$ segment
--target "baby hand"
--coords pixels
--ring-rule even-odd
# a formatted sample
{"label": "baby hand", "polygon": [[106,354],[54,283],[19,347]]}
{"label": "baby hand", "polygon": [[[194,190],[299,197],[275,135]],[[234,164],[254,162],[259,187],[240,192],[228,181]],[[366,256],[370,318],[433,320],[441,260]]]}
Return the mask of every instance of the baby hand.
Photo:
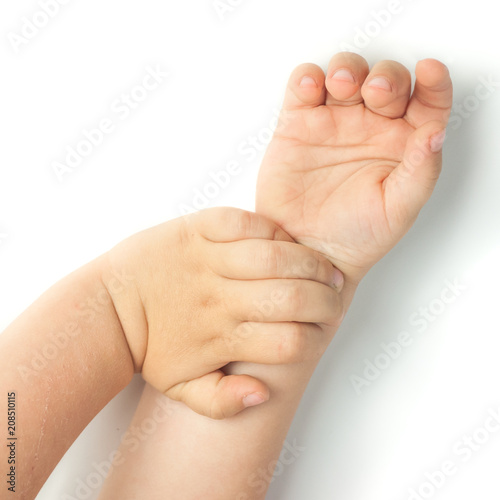
{"label": "baby hand", "polygon": [[343,275],[317,252],[297,244],[281,229],[263,216],[235,209],[217,208],[176,219],[132,236],[109,252],[110,272],[120,272],[130,278],[125,290],[118,293],[109,291],[129,345],[136,371],[142,373],[144,379],[167,396],[184,402],[198,413],[215,418],[224,418],[235,414],[247,407],[266,401],[269,397],[269,390],[261,381],[246,375],[225,375],[221,368],[233,361],[274,364],[294,363],[320,356],[328,344],[334,331],[343,317],[343,307],[339,294],[343,281]]}
{"label": "baby hand", "polygon": [[279,124],[261,167],[257,191],[257,212],[270,217],[297,241],[326,255],[344,274],[347,282],[357,284],[370,268],[393,247],[408,230],[429,197],[438,179],[442,163],[441,149],[452,104],[453,89],[448,68],[438,61],[429,58],[419,62],[415,68],[416,79],[413,91],[410,72],[396,61],[380,61],[370,69],[366,60],[357,54],[343,52],[332,57],[326,77],[321,67],[311,64],[300,65],[291,75]]}

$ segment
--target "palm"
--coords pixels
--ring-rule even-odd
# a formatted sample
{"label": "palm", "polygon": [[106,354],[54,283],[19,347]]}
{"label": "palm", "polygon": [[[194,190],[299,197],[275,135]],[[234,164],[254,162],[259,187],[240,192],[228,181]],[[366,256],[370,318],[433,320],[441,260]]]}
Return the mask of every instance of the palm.
{"label": "palm", "polygon": [[[404,190],[399,189],[401,175],[390,175],[402,163],[409,139],[416,129],[407,118],[390,118],[373,112],[362,103],[347,106],[328,104],[311,107],[297,107],[282,114],[281,122],[267,151],[260,171],[257,198],[257,209],[271,215],[295,240],[320,251],[331,258],[337,266],[353,275],[361,275],[393,246],[408,229],[418,212],[408,201]],[[425,188],[429,190],[437,178],[437,173]],[[418,160],[420,152],[416,151],[414,157]]]}
{"label": "palm", "polygon": [[405,120],[393,120],[376,115],[361,105],[355,107],[324,107],[299,111],[299,115],[294,117],[287,128],[275,136],[268,150],[263,163],[259,185],[260,202],[273,204],[273,212],[283,224],[286,231],[296,239],[353,266],[364,266],[366,261],[371,261],[391,244],[398,229],[395,221],[403,215],[388,209],[387,203],[395,200],[386,200],[384,181],[396,165],[400,163],[407,139],[414,129]]}

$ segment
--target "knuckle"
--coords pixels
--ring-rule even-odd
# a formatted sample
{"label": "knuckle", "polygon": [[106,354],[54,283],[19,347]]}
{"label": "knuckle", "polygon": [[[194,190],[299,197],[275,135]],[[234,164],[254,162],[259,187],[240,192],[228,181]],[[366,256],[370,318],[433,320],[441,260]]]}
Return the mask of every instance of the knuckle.
{"label": "knuckle", "polygon": [[256,223],[254,215],[247,211],[240,210],[233,212],[235,221],[235,226],[241,235],[246,235],[251,233],[253,228]]}
{"label": "knuckle", "polygon": [[320,269],[320,261],[316,252],[308,252],[300,261],[300,263],[296,266],[297,278],[316,279]]}
{"label": "knuckle", "polygon": [[270,242],[265,242],[267,243],[261,246],[261,251],[260,260],[259,264],[264,266],[268,271],[274,275],[277,275],[280,269],[287,269],[288,258],[287,257],[287,253],[285,249],[282,245],[276,244],[270,244]]}
{"label": "knuckle", "polygon": [[287,286],[286,295],[286,301],[290,310],[294,311],[301,310],[305,305],[307,301],[307,298],[305,290],[301,283],[296,281],[292,281],[290,285]]}
{"label": "knuckle", "polygon": [[314,276],[319,280],[327,284],[329,284],[333,282],[334,273],[334,269],[331,263],[325,257],[318,253],[316,257],[316,267]]}
{"label": "knuckle", "polygon": [[334,272],[332,264],[320,253],[316,251],[311,251],[301,260],[298,272],[298,277],[318,281],[330,285],[333,281]]}

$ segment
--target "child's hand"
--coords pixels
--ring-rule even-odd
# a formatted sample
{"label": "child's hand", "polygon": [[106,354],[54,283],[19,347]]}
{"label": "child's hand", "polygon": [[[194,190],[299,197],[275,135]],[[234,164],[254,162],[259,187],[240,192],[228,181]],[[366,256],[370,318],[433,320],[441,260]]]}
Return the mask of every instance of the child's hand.
{"label": "child's hand", "polygon": [[302,64],[291,75],[279,124],[261,167],[257,195],[257,211],[273,219],[296,240],[325,254],[354,283],[358,282],[371,266],[393,247],[410,227],[435,186],[442,165],[441,146],[452,103],[452,85],[447,68],[437,60],[421,60],[416,67],[416,85],[411,97],[411,77],[407,69],[394,61],[379,62],[369,71],[368,64],[362,57],[352,53],[340,53],[333,57],[329,65],[326,80],[323,70],[314,64]]}
{"label": "child's hand", "polygon": [[343,309],[338,293],[342,285],[343,275],[317,252],[295,243],[276,225],[259,215],[234,209],[212,209],[166,223],[140,233],[124,241],[109,252],[110,270],[128,278],[126,290],[116,292],[109,290],[126,336],[137,371],[142,372],[144,379],[169,397],[183,401],[196,411],[213,418],[224,418],[268,399],[268,388],[261,382],[247,375],[227,376],[219,369],[232,361],[279,364],[296,362],[321,355],[331,338],[331,333],[342,319]]}

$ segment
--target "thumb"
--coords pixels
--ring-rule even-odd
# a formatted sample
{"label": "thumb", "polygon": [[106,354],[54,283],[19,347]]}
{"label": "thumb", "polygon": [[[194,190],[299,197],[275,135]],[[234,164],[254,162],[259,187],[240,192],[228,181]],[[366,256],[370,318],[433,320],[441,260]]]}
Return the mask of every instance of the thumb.
{"label": "thumb", "polygon": [[265,384],[254,378],[247,375],[225,375],[220,369],[190,381],[177,384],[165,392],[166,397],[183,402],[197,413],[215,419],[223,419],[234,415],[251,406],[255,406],[269,400],[269,391]]}
{"label": "thumb", "polygon": [[442,162],[442,148],[446,133],[446,125],[438,121],[432,121],[425,124],[413,132],[408,139],[404,153],[403,160],[391,173],[387,178],[385,184],[385,193],[386,199],[390,206],[391,213],[399,215],[406,220],[413,220],[430,197],[441,172]]}

